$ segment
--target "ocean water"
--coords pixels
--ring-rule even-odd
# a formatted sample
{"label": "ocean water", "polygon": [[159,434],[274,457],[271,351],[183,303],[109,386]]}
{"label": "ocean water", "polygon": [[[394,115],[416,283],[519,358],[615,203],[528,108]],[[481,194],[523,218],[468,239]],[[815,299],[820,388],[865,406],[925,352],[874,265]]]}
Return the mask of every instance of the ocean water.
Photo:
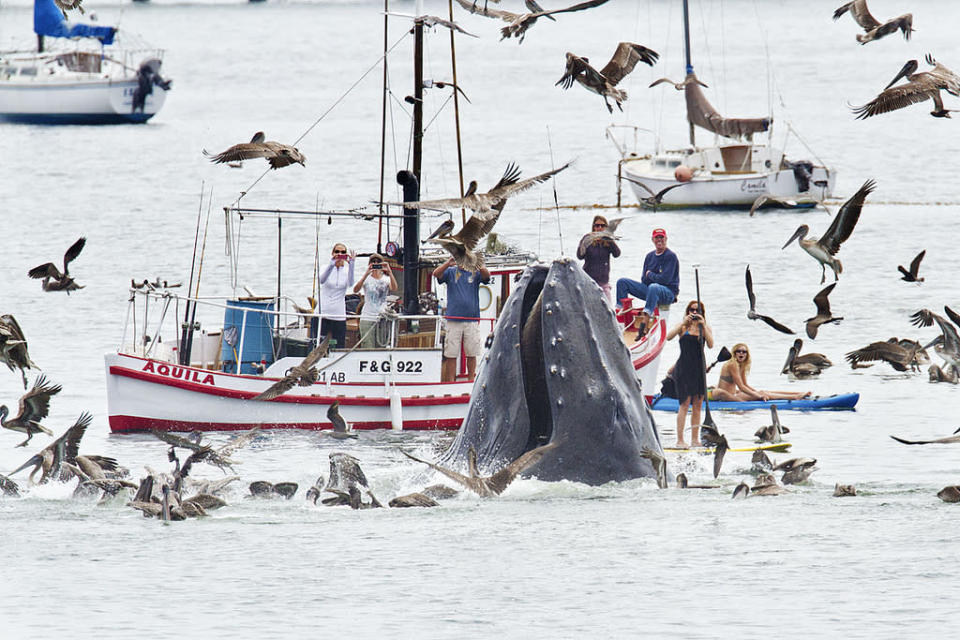
{"label": "ocean water", "polygon": [[[830,20],[837,1],[692,1],[694,63],[716,107],[729,115],[765,115],[774,107],[774,140],[794,159],[819,158],[839,172],[835,208],[870,177],[878,181],[855,231],[839,253],[845,270],[830,302],[844,322],[826,327],[803,350],[823,352],[837,364],[818,379],[795,383],[778,374],[792,340],[748,319],[742,272],[750,264],[760,310],[798,330],[814,312],[818,265],[797,247],[779,248],[802,222],[817,236],[831,223],[826,212],[641,212],[624,190],[623,255],[613,263],[613,279],[638,273],[654,227],[665,227],[682,264],[681,301],[696,297],[693,265],[718,346],[747,342],[754,356],[750,380],[758,388],[861,393],[856,412],[781,413],[796,455],[816,457],[819,469],[808,482],[779,497],[730,501],[733,486],[748,477],[749,457],[729,453],[716,490],[659,490],[647,480],[595,487],[521,479],[495,501],[462,495],[433,510],[350,511],[309,505],[302,492],[328,469],[328,452],[345,450],[359,458],[381,502],[433,481],[397,451],[400,446],[431,456],[439,434],[370,432],[344,445],[310,433],[268,433],[240,454],[229,506],[204,519],[163,526],[122,505],[71,499],[72,485],[30,487],[22,499],[0,498],[2,635],[9,638],[62,634],[116,638],[170,636],[284,638],[340,632],[359,636],[478,637],[753,637],[761,636],[948,637],[958,630],[940,603],[957,583],[954,535],[957,508],[935,498],[940,487],[960,482],[956,452],[950,445],[904,447],[887,436],[938,437],[956,430],[960,387],[928,383],[926,373],[900,374],[883,364],[855,371],[842,365],[845,352],[893,336],[932,340],[936,332],[911,326],[907,316],[920,308],[960,307],[954,225],[960,208],[955,182],[960,139],[951,120],[930,118],[928,103],[858,122],[846,106],[870,100],[908,60],[930,52],[949,67],[960,65],[953,31],[960,9],[933,0],[910,2],[917,31],[909,43],[897,35],[860,47],[852,19]],[[84,7],[167,50],[163,73],[175,82],[163,111],[145,126],[45,127],[0,124],[0,196],[4,250],[0,260],[0,312],[15,314],[29,339],[31,356],[63,390],[53,401],[48,425],[58,434],[86,410],[95,416],[80,451],[114,456],[139,478],[145,465],[166,470],[166,447],[145,435],[111,436],[107,425],[103,355],[119,345],[130,278],[188,279],[198,210],[212,210],[200,294],[230,294],[221,209],[242,197],[246,206],[347,209],[378,199],[383,32],[382,2],[155,3],[140,5],[84,1]],[[645,87],[657,77],[682,78],[680,2],[614,0],[601,8],[536,24],[522,44],[499,40],[494,22],[456,10],[458,22],[479,38],[457,37],[458,81],[471,103],[461,103],[465,179],[491,186],[512,160],[529,175],[575,160],[555,181],[558,209],[550,185],[514,198],[496,227],[503,239],[548,258],[571,253],[598,208],[615,217],[617,152],[605,135],[607,125],[637,125],[640,151],[687,142],[681,93]],[[658,65],[627,77],[625,111],[609,114],[593,93],[556,88],[568,49],[602,65],[622,39],[642,43],[662,53]],[[390,27],[388,177],[409,160],[410,38],[400,17]],[[424,170],[425,198],[457,191],[452,103],[437,89],[428,91]],[[309,161],[262,177],[263,165],[252,161],[239,171],[209,164],[200,150],[221,150],[263,129],[270,139],[297,143]],[[275,224],[252,219],[244,228],[238,282],[259,293],[275,287]],[[283,287],[297,298],[310,295],[315,236],[312,223],[284,226]],[[26,270],[59,256],[81,234],[89,243],[70,269],[86,288],[70,296],[43,293]],[[321,248],[340,240],[361,251],[376,248],[376,223],[339,219],[319,227]],[[28,3],[0,4],[0,49],[32,38]],[[426,38],[426,78],[450,81],[449,36],[440,30]],[[302,490],[291,502],[246,500],[247,484],[256,479],[296,481]],[[714,414],[730,442],[749,443],[767,413]],[[0,472],[12,470],[49,441],[42,435],[20,450],[18,433],[0,432]],[[710,480],[710,458],[671,457],[669,467],[699,483]],[[926,248],[922,284],[901,283],[896,269]],[[0,402],[15,407],[22,388],[18,374],[0,376]],[[874,15],[888,18],[908,10],[897,2],[872,0]],[[655,413],[665,443],[674,438],[674,415]],[[831,498],[836,482],[858,486],[857,498]],[[425,3],[428,14],[447,15],[443,1]],[[678,354],[672,342],[662,358],[664,371]],[[390,10],[410,14],[415,4],[397,0]],[[221,477],[218,469],[201,468],[198,477]]]}

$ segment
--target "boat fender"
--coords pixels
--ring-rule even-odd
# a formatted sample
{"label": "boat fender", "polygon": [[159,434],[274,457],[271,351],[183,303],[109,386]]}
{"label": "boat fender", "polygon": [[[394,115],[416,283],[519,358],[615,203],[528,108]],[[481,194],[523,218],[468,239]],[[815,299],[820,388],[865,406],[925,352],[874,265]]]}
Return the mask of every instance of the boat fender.
{"label": "boat fender", "polygon": [[392,387],[390,394],[390,405],[391,425],[394,430],[402,430],[403,426],[402,407],[402,402],[401,397],[396,387]]}

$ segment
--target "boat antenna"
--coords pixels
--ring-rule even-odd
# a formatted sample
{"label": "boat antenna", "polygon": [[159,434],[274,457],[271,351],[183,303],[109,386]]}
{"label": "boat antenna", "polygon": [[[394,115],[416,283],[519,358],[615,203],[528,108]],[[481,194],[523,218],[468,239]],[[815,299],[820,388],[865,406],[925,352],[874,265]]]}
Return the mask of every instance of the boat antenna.
{"label": "boat antenna", "polygon": [[206,217],[204,225],[204,232],[199,263],[197,271],[197,278],[194,299],[192,305],[187,305],[190,310],[190,318],[182,337],[184,343],[184,347],[180,354],[181,364],[188,367],[191,360],[193,338],[195,325],[196,311],[196,300],[199,296],[199,288],[202,276],[202,269],[204,258],[208,227],[213,197],[213,188],[211,188],[208,201],[208,205]]}
{"label": "boat antenna", "polygon": [[[557,216],[558,231],[560,243],[560,252],[562,256],[564,252],[563,243],[562,226],[560,216],[560,212],[556,187],[556,177],[555,174],[551,180],[555,209]],[[555,164],[549,125],[547,127],[548,146],[550,155],[552,169],[556,168]]]}
{"label": "boat antenna", "polygon": [[[450,39],[451,59],[452,75],[454,88],[453,92],[455,128],[456,134],[460,195],[462,199],[464,192],[463,161],[459,111],[459,98],[457,89],[455,88],[459,86],[458,81],[456,61],[455,34],[455,29],[449,29]],[[448,0],[449,19],[452,23],[454,19],[452,4],[453,0]],[[466,225],[466,217],[465,208],[461,207],[462,224]]]}
{"label": "boat antenna", "polygon": [[379,216],[377,246],[377,252],[382,254],[382,240],[385,179],[386,147],[386,129],[388,98],[388,61],[387,57],[388,47],[389,0],[384,0],[383,61],[383,85],[381,131],[381,150],[379,204]]}
{"label": "boat antenna", "polygon": [[[694,74],[691,56],[690,36],[689,27],[689,15],[688,0],[683,0],[684,41],[685,49],[686,75]],[[693,123],[689,121],[689,114],[688,119],[690,142],[691,146],[695,147],[695,128]]]}

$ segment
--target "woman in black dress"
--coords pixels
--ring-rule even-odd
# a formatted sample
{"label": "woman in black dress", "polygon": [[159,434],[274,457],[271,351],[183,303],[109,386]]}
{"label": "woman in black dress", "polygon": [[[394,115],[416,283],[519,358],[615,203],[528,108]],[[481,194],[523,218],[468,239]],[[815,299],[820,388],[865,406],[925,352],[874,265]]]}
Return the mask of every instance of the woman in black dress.
{"label": "woman in black dress", "polygon": [[676,394],[679,404],[677,416],[677,448],[687,448],[684,438],[684,428],[688,409],[692,404],[691,431],[690,447],[701,446],[699,435],[701,415],[701,407],[706,391],[704,377],[704,354],[700,343],[701,333],[705,344],[712,349],[713,343],[712,331],[705,321],[703,305],[694,300],[688,303],[682,322],[670,330],[667,335],[668,341],[679,335],[680,355],[672,373],[676,387]]}

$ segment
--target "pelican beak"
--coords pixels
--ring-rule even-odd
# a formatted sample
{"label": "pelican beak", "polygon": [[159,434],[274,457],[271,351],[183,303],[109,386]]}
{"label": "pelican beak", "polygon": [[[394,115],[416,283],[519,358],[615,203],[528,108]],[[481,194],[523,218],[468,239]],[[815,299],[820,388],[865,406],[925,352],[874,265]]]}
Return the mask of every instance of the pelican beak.
{"label": "pelican beak", "polygon": [[933,340],[927,344],[921,347],[921,349],[925,350],[935,345],[939,344],[943,342],[943,335],[939,335]]}
{"label": "pelican beak", "polygon": [[884,89],[884,90],[888,89],[892,86],[899,80],[909,75],[918,68],[918,64],[916,60],[909,60],[903,67],[900,71],[895,77]]}
{"label": "pelican beak", "polygon": [[783,250],[795,240],[797,240],[805,235],[805,230],[801,225],[790,238],[783,246],[781,249]]}

